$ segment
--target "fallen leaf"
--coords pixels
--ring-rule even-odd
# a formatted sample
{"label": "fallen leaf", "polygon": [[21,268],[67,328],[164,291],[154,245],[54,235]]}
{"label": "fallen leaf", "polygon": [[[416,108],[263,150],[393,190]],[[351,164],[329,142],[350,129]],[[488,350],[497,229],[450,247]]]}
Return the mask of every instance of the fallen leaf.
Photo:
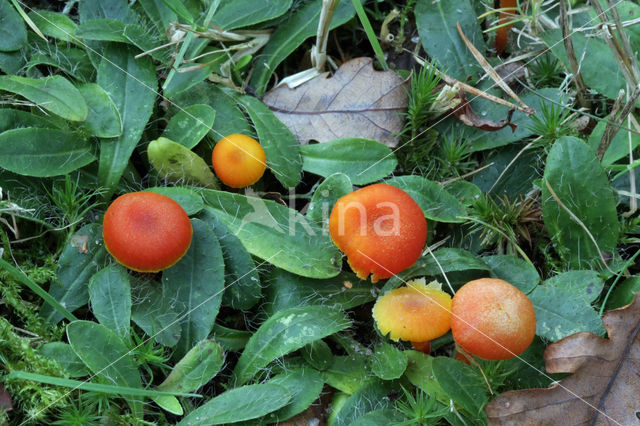
{"label": "fallen leaf", "polygon": [[480,118],[472,108],[464,93],[461,89],[457,96],[461,101],[459,105],[452,110],[453,115],[465,124],[482,130],[491,131],[496,131],[501,129],[508,125],[515,131],[517,125],[510,122],[514,110],[509,110],[506,120],[501,120],[500,122],[496,122]]}
{"label": "fallen leaf", "polygon": [[408,96],[406,82],[393,71],[377,71],[372,67],[372,58],[356,58],[343,64],[331,78],[325,72],[293,90],[285,85],[277,87],[264,96],[263,101],[292,132],[301,144],[306,144],[311,140],[324,142],[336,139],[356,137],[377,140],[393,148],[399,143],[399,136],[404,124],[403,114],[407,108]]}
{"label": "fallen leaf", "polygon": [[500,395],[485,407],[489,422],[492,426],[505,424],[514,425],[580,425],[584,424],[599,425],[640,425],[640,330],[640,293],[636,293],[634,302],[623,308],[607,312],[602,319],[610,338],[604,339],[589,332],[576,333],[548,346],[544,354],[547,373],[574,373],[547,389],[530,389],[506,392]]}
{"label": "fallen leaf", "polygon": [[12,400],[8,392],[1,383],[0,386],[0,410],[7,412],[12,410],[13,407]]}

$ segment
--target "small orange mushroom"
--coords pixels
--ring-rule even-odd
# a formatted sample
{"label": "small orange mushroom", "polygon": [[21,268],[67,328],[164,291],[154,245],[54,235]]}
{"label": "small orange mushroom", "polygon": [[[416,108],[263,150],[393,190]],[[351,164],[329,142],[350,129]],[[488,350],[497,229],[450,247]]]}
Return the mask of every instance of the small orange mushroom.
{"label": "small orange mushroom", "polygon": [[103,237],[107,251],[120,263],[130,269],[141,272],[156,272],[170,267],[183,257],[191,243],[193,231],[188,215],[179,204],[168,196],[152,192],[135,192],[122,195],[112,202],[106,211],[103,222]]}
{"label": "small orange mushroom", "polygon": [[452,320],[451,327],[454,340],[468,353],[486,360],[499,360],[511,358],[524,352],[534,339],[536,331],[536,317],[532,303],[524,293],[514,286],[504,280],[489,278],[483,278],[468,282],[457,291],[452,301]]}
{"label": "small orange mushroom", "polygon": [[425,284],[425,278],[407,281],[406,286],[395,289],[378,298],[373,310],[373,317],[380,332],[384,335],[389,334],[390,339],[394,341],[401,340],[415,342],[428,342],[447,333],[451,325],[451,296],[440,289],[439,283],[433,282],[428,285]]}
{"label": "small orange mushroom", "polygon": [[[511,21],[517,12],[517,0],[500,0],[500,8],[504,10],[499,15],[499,23],[503,24]],[[497,54],[500,55],[504,52],[508,41],[509,32],[513,24],[510,24],[497,28],[496,32],[495,43]]]}
{"label": "small orange mushroom", "polygon": [[212,162],[215,173],[224,184],[233,188],[242,188],[255,184],[262,176],[266,168],[266,156],[264,150],[258,141],[248,136],[240,134],[233,134],[224,137],[216,144],[212,152]]}
{"label": "small orange mushroom", "polygon": [[348,263],[360,278],[367,279],[371,273],[371,282],[390,277],[409,267],[418,259],[426,242],[427,226],[423,211],[410,195],[397,187],[386,184],[373,184],[350,193],[342,197],[336,203],[329,217],[329,231],[333,241],[347,256]]}

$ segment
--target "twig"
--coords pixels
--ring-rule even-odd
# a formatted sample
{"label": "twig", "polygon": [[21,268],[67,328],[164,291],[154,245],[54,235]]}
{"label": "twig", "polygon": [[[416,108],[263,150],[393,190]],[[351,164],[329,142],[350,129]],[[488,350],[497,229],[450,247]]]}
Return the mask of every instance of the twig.
{"label": "twig", "polygon": [[506,92],[510,96],[519,103],[528,115],[535,113],[535,110],[524,103],[503,80],[498,74],[493,67],[492,67],[464,34],[462,30],[459,22],[457,22],[457,28],[460,36],[465,44],[476,60],[490,77],[494,80],[494,82]]}
{"label": "twig", "polygon": [[[458,84],[461,89],[476,96],[484,98],[493,102],[525,113],[528,115],[535,113],[535,109],[533,112],[522,107],[490,94],[485,91],[481,90],[462,82],[448,75],[434,67],[435,73],[442,78],[445,83],[451,86]],[[429,67],[433,66],[418,56],[414,53],[414,60],[420,65],[424,67]]]}
{"label": "twig", "polygon": [[612,128],[617,127],[616,117],[622,105],[622,101],[625,93],[625,89],[620,89],[619,93],[615,100],[611,110],[607,124],[596,153],[597,157],[601,162],[612,140]]}
{"label": "twig", "polygon": [[475,170],[469,172],[457,177],[453,178],[450,179],[440,183],[442,185],[440,186],[445,186],[451,183],[455,182],[459,180],[463,180],[470,176],[474,175],[494,165],[496,163],[492,162],[490,163],[485,165]]}
{"label": "twig", "polygon": [[615,27],[619,36],[621,40],[627,38],[626,34],[622,29],[622,24],[619,28],[617,24],[614,26],[608,23],[606,14],[597,0],[591,0],[590,2],[596,13],[602,23],[602,29],[604,33],[604,40],[608,45],[613,54],[615,59],[627,82],[631,86],[635,86],[638,82],[638,75],[634,73],[637,68],[630,64],[635,61],[635,57],[630,58],[625,51],[620,45],[617,38],[611,33],[611,27]]}
{"label": "twig", "polygon": [[569,25],[565,1],[560,1],[560,13],[563,41],[576,86],[577,90],[576,95],[579,105],[588,109],[591,107],[590,102],[586,96],[586,88],[575,53],[571,37],[571,30]]}
{"label": "twig", "polygon": [[[610,12],[616,26],[616,30],[618,33],[620,40],[622,44],[622,48],[626,58],[630,59],[629,61],[631,65],[631,70],[637,82],[640,78],[640,71],[638,68],[637,62],[635,59],[635,55],[631,47],[629,39],[627,35],[623,30],[623,24],[618,13],[617,8],[613,5],[611,0],[607,0],[609,5],[608,11]],[[618,0],[614,0],[618,3],[622,3]]]}
{"label": "twig", "polygon": [[635,106],[636,101],[640,95],[640,84],[635,86],[635,87],[633,92],[622,109],[619,116],[615,121],[615,124],[613,125],[608,124],[600,144],[598,148],[598,154],[602,146],[605,141],[605,137],[608,137],[608,143],[604,150],[602,154],[603,155],[614,136],[616,135],[619,130],[622,123],[627,117]]}

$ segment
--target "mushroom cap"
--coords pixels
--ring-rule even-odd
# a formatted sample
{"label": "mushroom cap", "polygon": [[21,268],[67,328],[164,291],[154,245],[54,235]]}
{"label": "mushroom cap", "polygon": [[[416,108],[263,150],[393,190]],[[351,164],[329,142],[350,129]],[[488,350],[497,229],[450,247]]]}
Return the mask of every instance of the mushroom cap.
{"label": "mushroom cap", "polygon": [[266,168],[266,156],[264,150],[257,140],[245,135],[239,134],[233,134],[224,137],[216,144],[212,152],[212,162],[215,173],[224,184],[233,188],[243,188],[251,185],[258,181],[262,176]]}
{"label": "mushroom cap", "polygon": [[511,358],[524,352],[534,339],[536,331],[536,320],[534,308],[528,297],[516,287],[501,279],[483,278],[468,282],[457,291],[452,301],[452,333],[455,341],[468,353],[487,360],[499,360]]}
{"label": "mushroom cap", "polygon": [[103,237],[106,249],[118,262],[130,269],[141,272],[156,272],[167,268],[175,264],[187,251],[191,243],[193,231],[188,215],[180,205],[168,196],[152,192],[135,192],[122,195],[114,200],[107,209],[103,222]]}
{"label": "mushroom cap", "polygon": [[390,339],[396,341],[400,339],[405,341],[420,342],[430,341],[447,333],[451,324],[451,295],[439,289],[439,284],[432,283],[427,286],[423,278],[409,281],[406,286],[395,289],[378,298],[373,310],[373,316],[380,332],[384,335],[389,334]]}
{"label": "mushroom cap", "polygon": [[373,184],[350,193],[339,199],[332,210],[329,220],[329,229],[332,240],[346,255],[350,266],[360,278],[365,279],[372,275],[371,279],[374,283],[381,279],[388,278],[411,266],[419,257],[426,241],[427,231],[427,223],[422,209],[406,192],[394,186],[386,184]]}

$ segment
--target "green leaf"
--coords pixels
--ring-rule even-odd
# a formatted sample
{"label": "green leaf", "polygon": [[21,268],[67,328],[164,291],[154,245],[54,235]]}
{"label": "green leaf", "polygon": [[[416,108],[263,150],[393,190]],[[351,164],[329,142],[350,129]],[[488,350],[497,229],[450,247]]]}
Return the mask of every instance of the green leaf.
{"label": "green leaf", "polygon": [[[304,5],[298,9],[272,33],[269,41],[257,59],[250,85],[260,96],[264,94],[272,74],[281,62],[285,59],[308,38],[316,35],[323,0],[315,0]],[[355,13],[351,0],[340,0],[331,21],[330,29],[334,29],[352,19]]]}
{"label": "green leaf", "polygon": [[77,24],[65,14],[44,10],[34,10],[28,13],[28,16],[44,35],[64,41],[69,42],[74,42],[73,36],[77,28]]}
{"label": "green leaf", "polygon": [[217,179],[205,161],[194,152],[182,145],[164,137],[160,137],[149,144],[147,148],[147,153],[149,161],[157,172],[160,178],[175,182],[183,182],[196,184],[211,188],[218,188],[218,183]]}
{"label": "green leaf", "polygon": [[119,113],[115,105],[107,93],[97,84],[89,83],[79,86],[78,88],[88,107],[88,115],[84,124],[89,131],[94,135],[98,137],[106,138],[119,137],[122,133],[122,121]]}
{"label": "green leaf", "polygon": [[248,310],[260,301],[262,294],[262,289],[258,272],[253,259],[242,243],[220,219],[208,209],[199,218],[207,223],[216,235],[221,247],[225,265],[225,290],[221,304],[241,310]]}
{"label": "green leaf", "polygon": [[301,368],[291,370],[276,376],[266,383],[282,386],[291,394],[291,398],[288,404],[278,410],[267,415],[263,420],[269,423],[275,423],[282,422],[300,413],[312,405],[312,403],[317,400],[324,386],[324,382],[320,373],[310,368]]}
{"label": "green leaf", "polygon": [[552,341],[556,341],[575,333],[583,331],[589,331],[602,336],[605,331],[601,320],[597,312],[591,307],[591,303],[598,298],[604,284],[595,271],[588,271],[569,271],[548,279],[534,289],[529,296],[535,310],[537,325],[536,334]]}
{"label": "green leaf", "polygon": [[323,338],[346,328],[351,324],[342,312],[325,306],[309,306],[307,307],[293,308],[278,312],[263,323],[250,339],[240,357],[233,372],[233,382],[240,385],[245,383],[259,371],[272,361],[298,349],[315,340]]}
{"label": "green leaf", "polygon": [[332,424],[336,426],[346,426],[350,425],[367,413],[376,410],[385,409],[391,405],[388,394],[398,390],[393,382],[388,382],[377,380],[371,380],[348,397],[337,413]]}
{"label": "green leaf", "polygon": [[99,66],[97,80],[99,85],[110,95],[122,118],[123,132],[119,138],[102,140],[101,144],[99,170],[98,176],[100,185],[107,187],[110,191],[114,190],[126,168],[130,157],[139,140],[152,112],[155,99],[155,92],[157,88],[157,81],[155,73],[155,68],[151,60],[147,57],[135,59],[132,49],[120,45],[112,44],[105,49],[104,56]]}
{"label": "green leaf", "polygon": [[416,24],[424,49],[429,55],[445,73],[461,81],[467,81],[469,77],[475,79],[478,73],[482,73],[482,69],[463,41],[458,32],[456,25],[459,22],[464,34],[482,54],[486,49],[481,28],[470,0],[444,1],[418,0],[415,7]]}
{"label": "green leaf", "polygon": [[163,409],[175,415],[181,416],[185,413],[178,399],[171,395],[159,395],[152,398],[155,403]]}
{"label": "green leaf", "polygon": [[88,108],[80,92],[65,78],[61,76],[53,76],[36,79],[11,75],[9,76],[0,76],[0,90],[6,91],[20,95],[48,111],[61,117],[71,121],[83,121],[87,118],[88,112]]}
{"label": "green leaf", "polygon": [[174,391],[189,392],[197,390],[211,380],[219,371],[223,364],[224,358],[224,352],[220,345],[211,340],[202,340],[186,353],[184,357],[176,364],[167,377],[157,388],[159,391]]}
{"label": "green leaf", "polygon": [[56,361],[69,375],[69,377],[81,377],[89,375],[89,371],[79,357],[78,357],[69,344],[61,342],[51,342],[42,346],[39,351],[43,355]]}
{"label": "green leaf", "polygon": [[458,217],[466,215],[466,211],[463,205],[455,198],[446,191],[440,184],[428,180],[420,176],[414,175],[391,178],[384,182],[397,187],[408,193],[421,207],[427,219],[429,219],[440,222],[453,223],[464,221]]}
{"label": "green leaf", "polygon": [[111,0],[107,2],[101,1],[81,1],[78,5],[78,13],[81,23],[94,19],[108,18],[128,23],[134,23],[137,17],[127,0]]}
{"label": "green leaf", "polygon": [[0,133],[11,129],[29,127],[52,128],[57,127],[57,123],[49,117],[32,114],[28,112],[9,108],[2,108],[0,111]]}
{"label": "green leaf", "polygon": [[332,365],[334,356],[328,344],[321,340],[317,340],[310,343],[301,349],[301,354],[305,361],[315,369],[321,371],[328,369]]}
{"label": "green leaf", "polygon": [[194,22],[194,18],[192,15],[182,2],[178,0],[162,0],[175,14],[179,16],[183,19],[190,24]]}
{"label": "green leaf", "polygon": [[127,25],[126,23],[114,19],[102,18],[86,20],[79,26],[75,34],[79,38],[86,40],[111,41],[124,43],[128,43],[129,41],[124,35],[124,31]]}
{"label": "green leaf", "polygon": [[212,230],[203,222],[197,219],[192,219],[193,237],[190,247],[185,255],[177,264],[163,272],[163,296],[171,300],[180,317],[183,332],[173,355],[182,356],[198,342],[208,337],[220,307],[224,285],[224,266],[222,253],[216,237]]}
{"label": "green leaf", "polygon": [[[594,153],[586,143],[574,137],[563,137],[556,141],[549,152],[543,178],[551,187],[559,199],[582,223],[588,229],[602,253],[613,251],[617,246],[619,229],[614,195],[606,174]],[[598,249],[587,233],[555,199],[547,186],[542,183],[542,206],[544,222],[556,246],[557,251],[571,269],[598,267],[601,263]]]}
{"label": "green leaf", "polygon": [[0,133],[0,167],[22,175],[40,177],[48,177],[66,174],[95,161],[94,149],[89,141],[81,137],[79,133],[62,130],[35,128],[19,128]]}
{"label": "green leaf", "polygon": [[190,149],[196,146],[209,131],[212,127],[214,122],[216,112],[211,106],[204,104],[195,104],[182,109],[171,118],[164,131],[162,136],[181,144]]}
{"label": "green leaf", "polygon": [[[611,99],[615,99],[620,89],[626,89],[626,81],[611,51],[606,43],[599,38],[587,36],[580,32],[571,32],[571,40],[577,58],[590,58],[581,62],[580,71],[586,86]],[[571,69],[564,46],[562,33],[560,29],[555,29],[542,32],[540,37],[557,58],[564,64],[567,69]],[[608,78],[601,78],[604,74]]]}
{"label": "green leaf", "polygon": [[189,216],[199,213],[204,207],[204,203],[201,196],[198,194],[197,189],[193,190],[187,187],[154,187],[146,189],[146,191],[150,191],[165,195],[171,198],[179,204]]}
{"label": "green leaf", "polygon": [[376,376],[384,380],[391,380],[396,379],[402,376],[407,367],[408,360],[404,352],[393,345],[385,342],[380,342],[375,348],[373,355],[369,359],[371,370]]}
{"label": "green leaf", "polygon": [[[208,84],[201,81],[196,81],[192,87],[175,93],[169,93],[169,89],[173,88],[172,84],[163,94],[170,98],[172,102],[183,107],[198,104],[206,104],[212,107],[216,111],[216,115],[212,128],[209,133],[209,137],[214,140],[218,141],[225,136],[236,133],[254,136],[254,130],[230,93],[217,85]],[[179,77],[177,77],[173,81],[175,84]]]}
{"label": "green leaf", "polygon": [[260,143],[265,152],[268,166],[280,183],[287,188],[295,187],[301,180],[302,160],[298,143],[291,131],[275,116],[267,106],[257,99],[246,95],[236,97],[238,102],[242,105],[249,115],[256,129]]}
{"label": "green leaf", "polygon": [[181,335],[181,326],[178,320],[178,315],[173,305],[172,295],[163,296],[162,292],[158,283],[154,281],[142,281],[140,280],[132,285],[132,290],[133,300],[137,301],[132,305],[131,318],[148,336],[152,336],[156,342],[168,347],[172,347],[176,345]]}
{"label": "green leaf", "polygon": [[[73,350],[91,371],[111,384],[131,388],[142,388],[142,382],[134,359],[129,350],[118,335],[101,324],[88,321],[74,321],[67,325],[67,338]],[[128,398],[127,401],[136,417],[142,418],[142,399]]]}
{"label": "green leaf", "polygon": [[433,368],[433,362],[436,358],[414,350],[408,350],[404,352],[408,360],[405,376],[412,384],[427,394],[448,405],[450,400],[449,396],[445,392],[435,378]]}
{"label": "green leaf", "polygon": [[491,268],[492,276],[506,281],[513,285],[525,293],[528,293],[535,288],[540,280],[540,276],[534,266],[522,259],[511,255],[495,255],[482,257],[482,260]]}
{"label": "green leaf", "polygon": [[307,218],[322,225],[323,229],[328,230],[329,216],[336,202],[343,196],[353,191],[353,187],[351,181],[348,176],[342,173],[337,173],[328,177],[318,185],[313,195],[306,213]]}
{"label": "green leaf", "polygon": [[0,51],[13,51],[18,50],[27,44],[27,32],[23,20],[15,9],[11,5],[8,0],[0,0]]}
{"label": "green leaf", "polygon": [[[57,300],[71,312],[85,304],[89,301],[88,286],[90,278],[104,266],[108,255],[104,248],[101,233],[103,228],[94,222],[83,227],[74,234],[63,250],[58,261],[57,281],[52,282],[49,288],[49,294]],[[41,315],[50,322],[56,324],[62,319],[62,315],[47,305],[43,305],[41,309]]]}
{"label": "green leaf", "polygon": [[233,423],[257,418],[276,410],[287,404],[291,398],[291,394],[283,386],[266,383],[239,387],[239,388],[229,390],[213,398],[184,417],[178,425],[213,425]]}
{"label": "green leaf", "polygon": [[540,170],[543,165],[539,151],[531,148],[522,152],[522,145],[514,143],[503,148],[491,151],[487,157],[485,169],[474,175],[473,182],[482,192],[500,197],[507,197],[511,200],[516,200],[521,196],[525,199],[528,192],[532,189],[534,180],[539,179],[540,175]]}
{"label": "green leaf", "polygon": [[394,153],[385,145],[377,141],[359,138],[345,138],[323,143],[305,145],[300,147],[303,157],[303,170],[325,177],[329,176],[335,173],[345,173],[354,185],[361,185],[374,182],[391,174],[397,165],[397,160]]}
{"label": "green leaf", "polygon": [[51,67],[56,68],[82,82],[87,82],[95,80],[96,71],[88,57],[86,51],[73,47],[61,45],[51,45],[38,41],[37,46],[33,46],[34,52],[29,58],[28,62],[25,66],[25,72],[27,76],[40,74],[39,68],[43,65],[47,65]]}
{"label": "green leaf", "polygon": [[289,10],[293,0],[272,0],[257,2],[253,0],[236,0],[231,2],[223,2],[213,16],[211,24],[219,27],[227,31],[252,25],[279,17]]}
{"label": "green leaf", "polygon": [[138,2],[151,20],[156,26],[159,31],[164,32],[172,22],[177,22],[177,15],[161,0],[139,0]]}
{"label": "green leaf", "polygon": [[370,372],[367,363],[367,358],[363,355],[355,355],[345,356],[334,356],[333,361],[329,368],[322,372],[324,379],[328,385],[345,393],[352,394],[362,387],[366,382],[374,377]]}
{"label": "green leaf", "polygon": [[385,409],[379,409],[371,411],[360,417],[349,426],[386,426],[396,424],[403,424],[403,421],[406,421],[406,417],[394,408],[389,408]]}
{"label": "green leaf", "polygon": [[205,209],[209,209],[239,238],[250,253],[280,268],[299,275],[315,278],[329,278],[338,274],[341,266],[339,251],[331,241],[330,237],[315,224],[309,222],[297,212],[273,201],[226,192],[204,189],[202,193],[206,205]]}
{"label": "green leaf", "polygon": [[433,359],[432,365],[434,377],[444,392],[457,404],[473,416],[480,416],[484,418],[484,413],[482,409],[489,399],[486,384],[481,374],[474,368],[452,358],[446,357],[438,357]]}
{"label": "green leaf", "polygon": [[[346,310],[375,300],[375,296],[371,291],[371,283],[360,279],[355,274],[348,272],[342,272],[335,277],[326,279],[314,279],[298,276],[280,269],[273,269],[265,281],[269,284],[265,289],[264,303],[264,310],[268,315],[272,315],[279,311],[298,306],[318,305],[333,306],[340,309]],[[351,288],[344,287],[350,285]]]}
{"label": "green leaf", "polygon": [[252,334],[251,332],[243,330],[236,330],[225,327],[218,324],[214,324],[212,335],[215,340],[222,346],[222,348],[228,351],[239,351],[243,349],[248,341]]}
{"label": "green leaf", "polygon": [[107,394],[122,395],[128,395],[142,397],[170,396],[174,395],[190,397],[201,397],[201,395],[189,393],[175,392],[161,392],[153,390],[129,387],[118,385],[117,386],[105,384],[94,383],[49,376],[22,371],[14,371],[3,377],[3,380],[18,379],[27,380],[70,388],[73,390],[82,390]]}
{"label": "green leaf", "polygon": [[616,285],[615,289],[612,292],[606,306],[608,310],[617,309],[627,305],[633,302],[636,293],[640,292],[640,277],[637,276],[628,278]]}
{"label": "green leaf", "polygon": [[448,272],[474,270],[487,271],[492,270],[487,264],[470,252],[465,250],[452,248],[442,248],[432,253],[437,258],[437,263],[429,253],[427,253],[417,260],[414,265],[389,279],[381,291],[381,294],[399,286],[405,281],[412,278],[422,276],[438,276],[442,274],[442,271]]}
{"label": "green leaf", "polygon": [[[504,146],[523,139],[533,134],[531,127],[533,123],[532,118],[522,111],[515,111],[511,117],[511,122],[518,126],[515,131],[509,126],[497,131],[488,132],[474,129],[469,136],[470,128],[453,117],[450,122],[455,121],[456,130],[464,133],[471,142],[470,150],[474,152]],[[531,90],[521,96],[522,101],[537,111],[541,111],[543,103],[549,106],[556,104],[565,105],[568,101],[566,94],[556,88],[543,88],[539,90]],[[508,108],[486,99],[478,98],[473,100],[471,104],[475,111],[482,111],[482,118],[493,120],[502,120],[507,118]]]}
{"label": "green leaf", "polygon": [[[620,129],[611,141],[611,144],[606,151],[602,160],[602,166],[608,166],[621,159],[629,156],[629,135],[631,135],[631,145],[634,150],[640,145],[640,135],[634,132],[630,132]],[[605,130],[607,123],[604,121],[600,121],[593,130],[588,139],[588,143],[595,152],[599,145]]]}
{"label": "green leaf", "polygon": [[89,282],[89,297],[91,304],[93,313],[100,323],[116,333],[122,338],[126,340],[129,336],[131,309],[131,291],[127,272],[121,265],[110,265],[93,275]]}
{"label": "green leaf", "polygon": [[457,180],[459,181],[452,182],[443,187],[460,202],[463,206],[467,207],[473,204],[474,201],[482,195],[482,191],[474,184],[470,182],[462,180]]}

